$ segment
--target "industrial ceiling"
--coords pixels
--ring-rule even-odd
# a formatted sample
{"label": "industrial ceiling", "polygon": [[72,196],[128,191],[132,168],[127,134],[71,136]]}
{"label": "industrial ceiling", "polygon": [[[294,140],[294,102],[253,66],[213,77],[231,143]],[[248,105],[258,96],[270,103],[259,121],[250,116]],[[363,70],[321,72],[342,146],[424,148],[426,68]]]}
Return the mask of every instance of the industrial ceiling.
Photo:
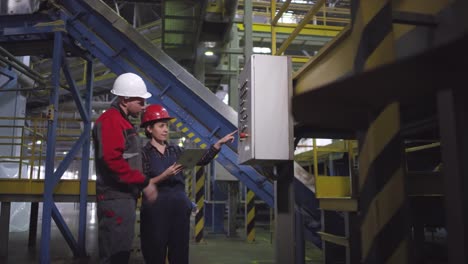
{"label": "industrial ceiling", "polygon": [[[136,0],[132,1],[114,0],[103,0],[108,6],[122,17],[155,45],[160,48],[214,92],[229,84],[230,78],[236,78],[239,71],[243,66],[243,47],[246,40],[243,28],[244,1],[230,0],[215,0],[193,1],[187,0]],[[13,63],[34,77],[34,82],[22,83],[31,90],[25,90],[28,101],[28,111],[32,114],[40,112],[48,103],[47,88],[51,72],[52,38],[26,39],[24,37],[3,42],[0,50],[4,64],[12,63],[14,56],[31,55],[29,66],[17,61]],[[270,52],[272,38],[268,28],[271,19],[270,8],[270,1],[253,1],[253,18],[254,28],[252,38],[253,47],[266,49]],[[0,5],[0,9],[3,19],[17,20],[21,24],[21,17],[33,12],[38,18],[54,8],[54,1],[29,0],[27,1],[9,1]],[[341,28],[349,23],[350,5],[348,0],[329,0],[326,11],[319,11],[309,24],[314,25]],[[297,36],[286,51],[285,55],[311,58],[333,37],[307,34]],[[109,102],[112,98],[108,93],[115,76],[111,71],[97,60],[95,70],[95,102]],[[277,1],[277,8],[281,8],[285,2],[291,2],[283,17],[291,18],[288,22],[298,23],[316,1]],[[72,74],[78,86],[83,88],[84,60],[73,57],[73,49],[66,51],[71,55],[68,60]],[[288,33],[278,32],[276,37],[278,47],[288,37]],[[60,100],[68,102],[71,98],[64,89]],[[214,52],[211,56],[204,56],[207,50]],[[295,70],[303,63],[294,63]],[[63,88],[66,88],[66,83],[63,79]],[[294,24],[288,26],[294,28]],[[77,51],[81,48],[76,46]],[[67,111],[66,107],[62,110]]]}

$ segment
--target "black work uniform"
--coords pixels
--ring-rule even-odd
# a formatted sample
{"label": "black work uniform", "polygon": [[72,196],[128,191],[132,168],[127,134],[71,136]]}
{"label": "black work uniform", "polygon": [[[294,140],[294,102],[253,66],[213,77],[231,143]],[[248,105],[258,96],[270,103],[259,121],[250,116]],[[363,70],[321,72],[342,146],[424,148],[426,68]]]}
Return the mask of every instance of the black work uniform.
{"label": "black work uniform", "polygon": [[[191,202],[185,192],[185,178],[182,171],[178,173],[159,183],[157,187],[159,192],[157,200],[153,203],[148,203],[144,197],[143,200],[140,218],[141,247],[143,256],[147,264],[164,264],[167,252],[170,264],[187,264],[189,260],[189,247],[190,217],[192,206]],[[143,166],[145,174],[148,178],[153,178],[163,173],[167,168],[175,163],[177,159],[183,151],[183,148],[173,145],[167,145],[164,153],[160,152],[149,143],[143,148]],[[208,164],[216,155],[220,151],[211,146],[207,151],[198,164],[202,166]]]}

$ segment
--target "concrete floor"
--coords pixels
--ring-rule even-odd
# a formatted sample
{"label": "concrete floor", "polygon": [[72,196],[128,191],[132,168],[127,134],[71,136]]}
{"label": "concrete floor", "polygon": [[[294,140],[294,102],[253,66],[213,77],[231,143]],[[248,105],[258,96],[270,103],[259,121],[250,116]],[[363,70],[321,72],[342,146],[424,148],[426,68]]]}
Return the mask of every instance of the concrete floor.
{"label": "concrete floor", "polygon": [[[274,247],[271,240],[271,233],[268,228],[258,227],[256,230],[256,242],[252,243],[245,242],[245,237],[243,234],[243,228],[238,230],[239,237],[233,238],[228,238],[223,234],[213,234],[209,232],[205,232],[205,239],[203,243],[198,243],[191,242],[190,247],[190,263],[193,264],[235,264],[239,263],[254,264],[265,264],[274,263]],[[97,227],[95,213],[94,204],[89,204],[87,231],[87,251],[90,257],[82,259],[74,259],[72,254],[67,244],[54,223],[52,226],[52,241],[50,245],[51,263],[57,264],[66,263],[98,263],[97,238]],[[39,219],[38,234],[38,238],[36,247],[28,248],[28,232],[10,232],[8,258],[0,258],[0,263],[10,264],[17,263],[37,263],[40,252],[40,227],[41,222]],[[68,225],[75,235],[77,231],[78,221],[78,210],[73,204],[59,204],[58,207]],[[311,244],[306,243],[306,263],[322,263],[322,253]],[[131,263],[144,263],[139,253],[135,253],[132,257]],[[135,241],[135,245],[138,245],[139,241]]]}

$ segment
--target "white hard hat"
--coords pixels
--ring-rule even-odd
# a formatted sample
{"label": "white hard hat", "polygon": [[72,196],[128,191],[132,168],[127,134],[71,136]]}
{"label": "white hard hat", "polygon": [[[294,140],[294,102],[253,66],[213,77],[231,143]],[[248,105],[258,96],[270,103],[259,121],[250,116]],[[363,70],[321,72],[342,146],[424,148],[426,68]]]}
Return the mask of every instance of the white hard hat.
{"label": "white hard hat", "polygon": [[125,73],[118,76],[115,81],[113,85],[113,90],[112,88],[111,93],[119,96],[130,97],[138,97],[146,99],[152,96],[147,90],[145,83],[141,77],[133,73]]}

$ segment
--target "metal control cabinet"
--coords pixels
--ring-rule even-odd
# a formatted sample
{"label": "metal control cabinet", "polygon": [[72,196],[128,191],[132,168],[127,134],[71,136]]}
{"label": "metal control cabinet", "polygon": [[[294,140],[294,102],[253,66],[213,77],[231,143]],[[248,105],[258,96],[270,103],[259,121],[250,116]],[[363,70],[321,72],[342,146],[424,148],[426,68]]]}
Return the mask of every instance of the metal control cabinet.
{"label": "metal control cabinet", "polygon": [[239,76],[239,95],[238,124],[239,134],[238,155],[240,164],[273,164],[279,161],[289,160],[293,160],[293,134],[291,109],[290,105],[292,94],[291,71],[290,59],[286,56],[252,55]]}

